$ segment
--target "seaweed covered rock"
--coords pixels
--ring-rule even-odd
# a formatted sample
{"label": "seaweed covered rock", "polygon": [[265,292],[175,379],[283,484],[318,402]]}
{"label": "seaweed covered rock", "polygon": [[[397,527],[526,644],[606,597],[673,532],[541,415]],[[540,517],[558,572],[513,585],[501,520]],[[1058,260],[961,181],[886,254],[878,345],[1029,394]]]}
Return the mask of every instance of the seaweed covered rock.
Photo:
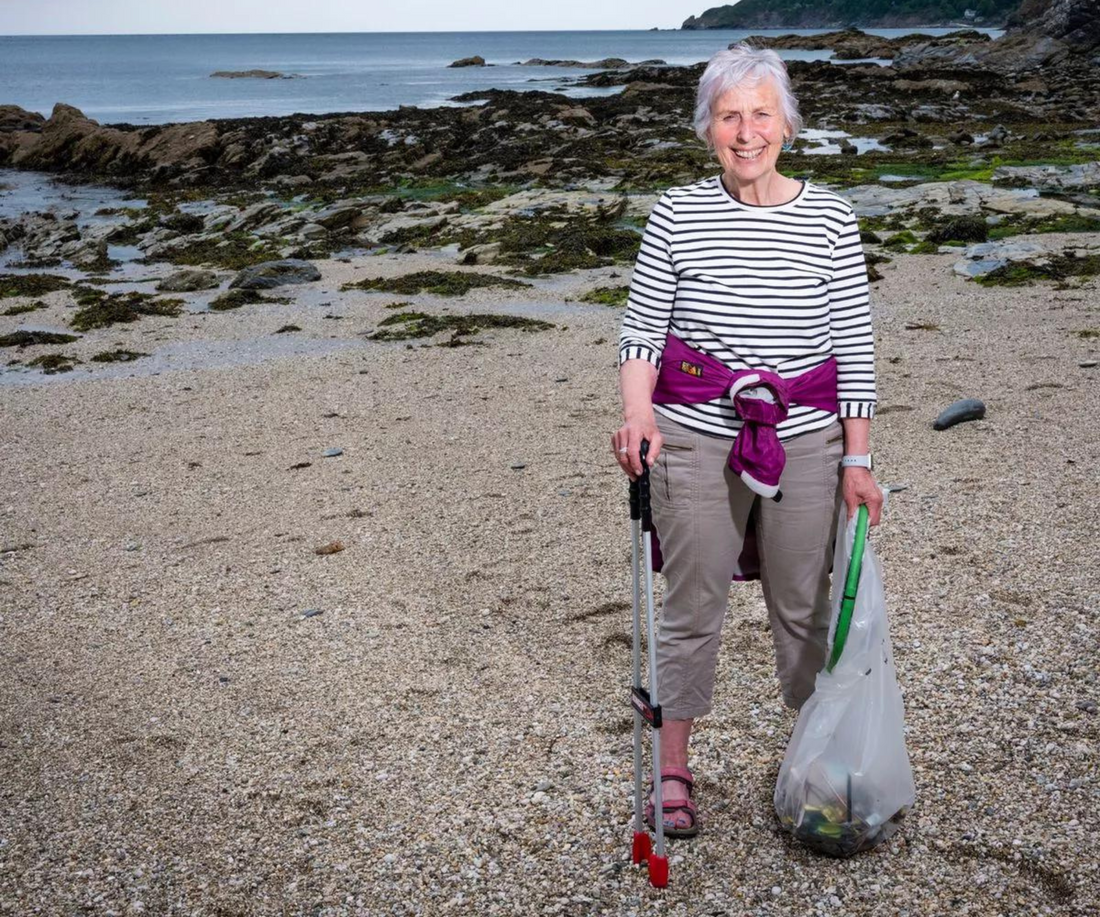
{"label": "seaweed covered rock", "polygon": [[259,290],[270,289],[289,284],[300,284],[321,280],[321,273],[311,262],[297,259],[285,259],[276,261],[269,261],[248,267],[240,271],[230,284],[230,288]]}

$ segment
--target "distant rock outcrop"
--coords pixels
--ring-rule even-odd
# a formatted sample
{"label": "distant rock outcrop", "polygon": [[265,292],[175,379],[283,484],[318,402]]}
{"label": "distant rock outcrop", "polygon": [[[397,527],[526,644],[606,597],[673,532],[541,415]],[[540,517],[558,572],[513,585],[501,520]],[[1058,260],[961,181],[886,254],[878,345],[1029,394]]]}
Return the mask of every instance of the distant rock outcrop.
{"label": "distant rock outcrop", "polygon": [[970,30],[953,32],[947,35],[936,37],[915,33],[895,38],[889,38],[868,34],[858,29],[846,29],[812,35],[788,34],[777,36],[754,36],[746,40],[756,47],[779,49],[818,50],[833,50],[832,58],[839,60],[854,60],[862,58],[892,59],[904,48],[918,43],[930,47],[942,47],[991,41],[986,33]]}
{"label": "distant rock outcrop", "polygon": [[244,78],[265,79],[288,79],[301,78],[297,75],[291,74],[285,74],[280,72],[260,69],[253,69],[245,71],[217,71],[209,75],[213,78],[240,79]]}
{"label": "distant rock outcrop", "polygon": [[462,67],[477,66],[482,67],[486,66],[486,62],[484,58],[477,55],[456,60],[448,66],[453,68]]}
{"label": "distant rock outcrop", "polygon": [[595,61],[587,61],[533,58],[525,61],[517,61],[514,65],[523,66],[550,66],[568,68],[595,69],[622,69],[630,67],[653,66],[665,65],[665,61],[658,59],[651,59],[635,63],[619,58],[607,58]]}
{"label": "distant rock outcrop", "polygon": [[1067,102],[1079,97],[1084,100],[1100,91],[1100,76],[1095,61],[1089,59],[1100,46],[1100,0],[1026,0],[1010,21],[1007,33],[1000,39],[982,44],[966,43],[946,44],[930,42],[909,45],[895,57],[894,66],[900,68],[984,68],[1003,73],[1015,74],[1044,71],[1040,76],[1052,79],[1057,75],[1065,85]]}
{"label": "distant rock outcrop", "polygon": [[993,27],[1003,25],[1009,15],[1019,4],[1021,0],[985,0],[979,3],[974,0],[822,0],[810,4],[802,0],[742,0],[736,4],[710,8],[697,17],[691,16],[682,24],[681,29],[804,28],[844,28],[852,26],[882,28],[956,25],[963,23]]}
{"label": "distant rock outcrop", "polygon": [[1088,52],[1100,48],[1100,0],[1024,0],[1009,22],[1009,36],[1040,34],[1059,41],[1076,50]]}

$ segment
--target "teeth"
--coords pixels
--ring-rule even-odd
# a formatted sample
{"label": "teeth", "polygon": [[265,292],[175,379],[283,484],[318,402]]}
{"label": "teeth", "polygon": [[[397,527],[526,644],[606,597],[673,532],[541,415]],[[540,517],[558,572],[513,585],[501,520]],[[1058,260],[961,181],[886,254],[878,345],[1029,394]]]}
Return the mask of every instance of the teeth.
{"label": "teeth", "polygon": [[756,159],[762,152],[764,148],[762,148],[752,151],[732,150],[738,158],[747,159]]}

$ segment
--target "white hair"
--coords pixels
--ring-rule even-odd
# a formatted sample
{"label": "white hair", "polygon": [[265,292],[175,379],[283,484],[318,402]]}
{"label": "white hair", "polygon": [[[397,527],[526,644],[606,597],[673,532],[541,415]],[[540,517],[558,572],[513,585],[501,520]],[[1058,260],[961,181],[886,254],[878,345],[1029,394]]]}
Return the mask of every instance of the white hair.
{"label": "white hair", "polygon": [[786,124],[785,140],[792,143],[804,124],[798,109],[798,103],[790,88],[790,82],[786,67],[779,55],[773,50],[756,48],[744,41],[712,56],[699,82],[694,115],[694,128],[697,135],[713,151],[713,146],[709,133],[714,104],[730,89],[744,85],[754,86],[768,79],[772,80],[778,94],[780,110]]}

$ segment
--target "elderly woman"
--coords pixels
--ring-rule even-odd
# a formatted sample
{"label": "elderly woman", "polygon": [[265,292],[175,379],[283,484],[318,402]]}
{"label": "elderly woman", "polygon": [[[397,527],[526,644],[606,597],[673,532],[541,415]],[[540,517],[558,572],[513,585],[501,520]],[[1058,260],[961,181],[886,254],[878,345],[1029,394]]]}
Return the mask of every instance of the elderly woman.
{"label": "elderly woman", "polygon": [[867,274],[856,220],[849,204],[830,191],[780,174],[776,163],[802,125],[784,64],[775,52],[742,44],[713,56],[699,82],[694,129],[718,158],[722,174],[664,192],[651,213],[636,263],[620,338],[620,374],[624,422],[611,441],[622,470],[632,478],[642,473],[640,443],[648,440],[654,524],[663,560],[666,589],[657,644],[658,674],[664,721],[661,762],[665,831],[671,836],[693,836],[699,830],[687,753],[693,720],[710,712],[721,629],[732,579],[750,578],[745,566],[755,553],[774,642],[778,676],[785,704],[797,710],[812,693],[826,650],[832,542],[841,505],[851,514],[867,503],[872,525],[878,522],[882,499],[871,473],[869,430],[876,400]]}

